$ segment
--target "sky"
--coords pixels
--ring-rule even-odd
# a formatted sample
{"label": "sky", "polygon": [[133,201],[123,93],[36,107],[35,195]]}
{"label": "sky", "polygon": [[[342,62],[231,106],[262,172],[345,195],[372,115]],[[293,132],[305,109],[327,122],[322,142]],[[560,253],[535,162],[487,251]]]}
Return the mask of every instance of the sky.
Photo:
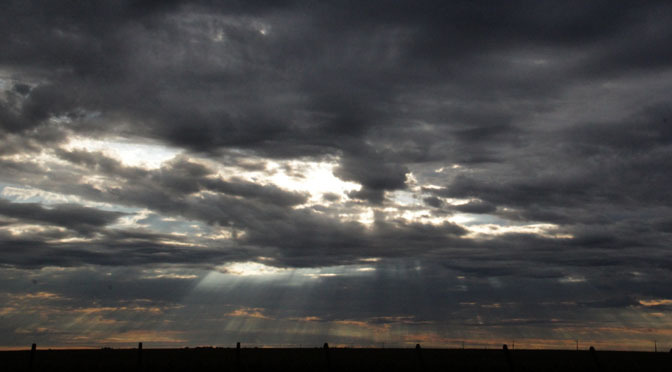
{"label": "sky", "polygon": [[672,348],[672,43],[672,3],[664,1],[290,1],[45,1],[7,0],[0,9],[0,348],[24,348],[34,342],[45,347],[130,347],[141,341],[149,348],[205,345],[312,346],[406,347],[418,344],[436,347],[494,347],[514,340],[518,348],[569,348],[593,346],[604,349],[651,350]]}

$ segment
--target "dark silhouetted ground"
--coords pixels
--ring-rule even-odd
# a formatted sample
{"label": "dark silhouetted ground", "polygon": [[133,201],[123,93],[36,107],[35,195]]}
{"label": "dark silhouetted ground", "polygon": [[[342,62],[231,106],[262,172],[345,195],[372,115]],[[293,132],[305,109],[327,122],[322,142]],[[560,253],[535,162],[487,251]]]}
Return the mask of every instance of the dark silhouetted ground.
{"label": "dark silhouetted ground", "polygon": [[[281,371],[364,371],[369,372],[386,371],[511,371],[504,352],[500,350],[423,349],[419,352],[414,349],[363,349],[333,348],[326,352],[323,348],[283,349],[266,349],[242,348],[238,360],[236,348],[148,349],[142,350],[142,366],[138,366],[138,349],[92,350],[41,350],[37,349],[33,362],[33,371],[88,371],[145,371],[262,371],[266,372]],[[509,352],[516,371],[672,371],[672,353],[596,351],[599,367],[589,351],[544,351],[516,350]],[[0,351],[0,371],[30,371],[30,351]]]}

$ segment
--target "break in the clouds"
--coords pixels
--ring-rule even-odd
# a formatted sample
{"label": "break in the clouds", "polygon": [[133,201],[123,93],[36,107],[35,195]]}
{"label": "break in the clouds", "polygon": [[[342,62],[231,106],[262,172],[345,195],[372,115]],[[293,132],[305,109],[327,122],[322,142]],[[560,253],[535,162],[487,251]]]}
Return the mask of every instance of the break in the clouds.
{"label": "break in the clouds", "polygon": [[463,339],[476,346],[514,338],[524,347],[565,347],[578,339],[608,348],[648,348],[650,340],[672,344],[672,291],[667,284],[672,270],[672,97],[672,8],[668,2],[557,2],[327,1],[113,1],[74,2],[8,1],[0,14],[0,255],[0,330],[5,348],[36,343],[57,346],[126,345],[141,341],[156,345],[230,344],[236,341],[259,344],[318,345],[327,340],[337,344],[457,346]]}

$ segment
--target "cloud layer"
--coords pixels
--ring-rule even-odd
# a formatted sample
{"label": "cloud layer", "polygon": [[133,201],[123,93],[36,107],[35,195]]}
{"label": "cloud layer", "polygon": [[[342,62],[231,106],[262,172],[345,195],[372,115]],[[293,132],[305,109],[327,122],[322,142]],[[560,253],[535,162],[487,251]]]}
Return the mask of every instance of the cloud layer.
{"label": "cloud layer", "polygon": [[[555,340],[591,337],[597,339],[645,339],[642,329],[670,329],[668,302],[672,295],[662,284],[672,268],[672,200],[667,189],[672,182],[672,54],[672,9],[667,2],[598,2],[564,5],[541,1],[486,2],[382,1],[359,4],[336,1],[266,1],[74,2],[9,1],[0,18],[0,234],[2,292],[6,299],[0,331],[13,347],[38,334],[55,344],[64,343],[80,327],[96,327],[115,344],[143,334],[178,343],[227,342],[246,334],[275,343],[306,343],[337,335],[345,343],[416,342],[403,336],[411,333],[440,345],[464,338],[529,337]],[[190,333],[188,310],[200,306],[223,332],[209,333],[210,325]],[[41,314],[55,314],[41,325],[20,315],[38,300]],[[126,295],[103,290],[92,303],[88,296],[96,288],[131,286],[133,279],[142,284]],[[58,328],[72,312],[84,315],[73,329]],[[274,292],[302,299],[274,305]],[[155,319],[151,329],[138,329],[141,317]],[[226,290],[204,290],[215,277]],[[261,328],[295,329],[261,336]],[[210,303],[212,296],[225,294],[228,303]],[[110,313],[123,317],[123,323],[107,322]],[[334,298],[348,299],[349,307],[339,307]],[[72,286],[76,277],[92,284]],[[160,288],[173,282],[174,294]],[[101,274],[123,272],[126,279]],[[655,336],[671,342],[670,332]],[[245,327],[234,319],[254,320]]]}

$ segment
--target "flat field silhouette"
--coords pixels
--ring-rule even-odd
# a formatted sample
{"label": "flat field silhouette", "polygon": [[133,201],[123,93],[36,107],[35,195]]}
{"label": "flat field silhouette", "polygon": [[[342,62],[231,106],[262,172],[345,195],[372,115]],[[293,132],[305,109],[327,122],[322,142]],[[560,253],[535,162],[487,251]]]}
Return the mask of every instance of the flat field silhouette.
{"label": "flat field silhouette", "polygon": [[123,371],[127,372],[138,371],[148,372],[159,371],[265,371],[327,371],[331,372],[344,371],[388,372],[393,371],[598,371],[672,371],[672,353],[604,351],[599,352],[556,350],[512,350],[508,359],[502,349],[479,350],[473,349],[375,349],[353,348],[286,348],[282,349],[254,348],[243,348],[238,351],[234,348],[188,348],[182,349],[144,349],[141,354],[135,349],[69,350],[37,350],[33,356],[32,367],[30,361],[30,351],[0,351],[0,364],[5,371]]}

